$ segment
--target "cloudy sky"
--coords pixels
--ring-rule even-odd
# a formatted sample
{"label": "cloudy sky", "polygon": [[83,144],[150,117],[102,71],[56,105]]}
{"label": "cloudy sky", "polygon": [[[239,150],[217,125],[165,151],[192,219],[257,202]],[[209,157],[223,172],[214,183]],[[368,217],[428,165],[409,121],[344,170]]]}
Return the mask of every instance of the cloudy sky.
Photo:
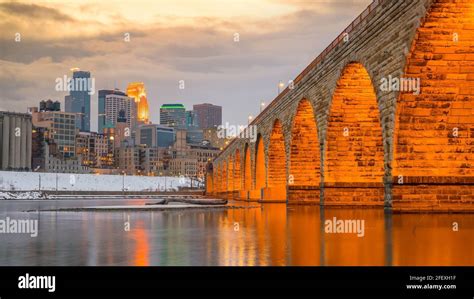
{"label": "cloudy sky", "polygon": [[[75,67],[90,71],[96,82],[96,89],[117,88],[124,90],[128,82],[143,81],[146,85],[152,122],[159,122],[159,106],[164,103],[183,103],[189,109],[194,104],[207,102],[223,106],[223,121],[235,125],[246,124],[248,115],[257,115],[261,101],[269,102],[277,95],[279,81],[287,82],[297,76],[372,0],[156,0],[110,1],[73,0],[63,1],[44,0],[8,2],[0,0],[0,110],[25,112],[27,107],[34,106],[42,99],[64,100],[65,92],[55,91],[56,79],[70,74],[70,68]],[[92,98],[92,130],[97,129],[97,92]],[[184,89],[179,88],[179,80],[184,80]],[[131,41],[125,40],[128,33]]]}

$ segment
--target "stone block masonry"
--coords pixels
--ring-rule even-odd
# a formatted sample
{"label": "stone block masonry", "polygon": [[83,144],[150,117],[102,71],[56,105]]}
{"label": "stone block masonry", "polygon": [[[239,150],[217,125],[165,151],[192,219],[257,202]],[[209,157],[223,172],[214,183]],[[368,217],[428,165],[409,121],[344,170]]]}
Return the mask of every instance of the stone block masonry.
{"label": "stone block masonry", "polygon": [[[245,197],[264,201],[284,200],[289,204],[316,204],[336,206],[375,206],[391,208],[398,211],[474,211],[474,183],[473,179],[474,138],[474,0],[429,0],[411,1],[377,0],[364,12],[309,66],[294,81],[294,88],[287,88],[252,122],[261,137],[260,142],[256,143],[244,138],[235,139],[212,164],[213,191],[225,194],[234,190],[232,197]],[[229,161],[243,166],[239,174],[242,185],[229,191],[227,174],[230,170]],[[383,82],[397,82],[402,84],[381,87]]]}

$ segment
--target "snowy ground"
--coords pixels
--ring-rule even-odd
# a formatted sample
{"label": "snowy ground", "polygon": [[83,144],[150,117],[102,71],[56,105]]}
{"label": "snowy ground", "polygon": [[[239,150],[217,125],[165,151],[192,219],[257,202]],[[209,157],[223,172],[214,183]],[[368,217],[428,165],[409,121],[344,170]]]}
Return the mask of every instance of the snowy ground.
{"label": "snowy ground", "polygon": [[[135,176],[105,175],[83,174],[66,174],[46,173],[24,172],[0,171],[0,191],[71,191],[169,191],[178,190],[178,187],[190,187],[190,179],[183,177],[157,177]],[[193,181],[194,187],[197,182]]]}
{"label": "snowy ground", "polygon": [[9,200],[10,199],[14,200],[15,199],[19,200],[26,199],[35,199],[33,200],[40,199],[48,199],[47,195],[42,192],[35,191],[17,192],[10,192],[0,191],[0,199],[5,199]]}

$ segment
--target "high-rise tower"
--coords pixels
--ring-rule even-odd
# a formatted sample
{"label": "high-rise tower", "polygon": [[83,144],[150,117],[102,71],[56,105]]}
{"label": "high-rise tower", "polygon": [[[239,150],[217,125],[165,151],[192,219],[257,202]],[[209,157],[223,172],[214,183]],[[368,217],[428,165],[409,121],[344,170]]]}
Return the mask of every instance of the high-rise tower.
{"label": "high-rise tower", "polygon": [[127,88],[127,92],[126,92],[128,96],[133,98],[137,104],[137,122],[145,124],[149,123],[149,109],[146,94],[145,87],[143,82],[134,82],[129,84]]}
{"label": "high-rise tower", "polygon": [[72,81],[67,85],[70,86],[70,95],[65,97],[65,104],[66,112],[76,113],[76,126],[80,131],[84,131],[86,132],[90,131],[90,121],[91,109],[90,105],[91,99],[91,93],[93,93],[90,72],[85,71],[81,71],[75,68],[76,69],[72,69],[73,73]]}
{"label": "high-rise tower", "polygon": [[196,114],[198,121],[198,126],[202,129],[217,127],[222,124],[222,108],[223,107],[211,104],[206,103],[202,104],[193,105],[193,109]]}

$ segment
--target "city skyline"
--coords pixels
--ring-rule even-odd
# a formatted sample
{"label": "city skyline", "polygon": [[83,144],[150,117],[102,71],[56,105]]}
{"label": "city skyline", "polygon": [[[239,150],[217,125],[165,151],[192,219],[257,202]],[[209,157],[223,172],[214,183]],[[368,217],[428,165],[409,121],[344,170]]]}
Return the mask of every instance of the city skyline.
{"label": "city skyline", "polygon": [[[161,1],[155,4],[129,5],[114,2],[73,4],[69,3],[59,6],[50,1],[42,1],[31,4],[24,2],[0,2],[0,14],[4,18],[0,26],[5,34],[2,41],[3,47],[0,52],[2,87],[5,91],[0,106],[0,110],[25,112],[27,107],[43,99],[59,100],[64,104],[64,96],[69,93],[54,91],[55,79],[70,74],[69,68],[76,67],[90,72],[96,80],[96,90],[118,88],[125,91],[129,82],[144,82],[147,87],[147,96],[150,107],[150,121],[158,123],[159,108],[163,103],[178,102],[190,107],[195,104],[207,102],[223,107],[223,121],[235,124],[246,124],[249,113],[256,115],[259,111],[261,102],[269,102],[277,95],[278,81],[286,82],[294,78],[304,66],[308,64],[370,1],[334,1],[316,2],[299,1],[288,3],[281,1],[262,1],[254,5],[257,9],[247,10],[248,1],[238,1],[225,5],[210,0],[197,3],[188,2],[177,9],[172,1]],[[97,131],[98,93],[91,95],[91,131]],[[20,42],[15,41],[16,33],[20,33]],[[78,9],[82,14],[73,14]],[[240,109],[244,104],[248,109]]]}

